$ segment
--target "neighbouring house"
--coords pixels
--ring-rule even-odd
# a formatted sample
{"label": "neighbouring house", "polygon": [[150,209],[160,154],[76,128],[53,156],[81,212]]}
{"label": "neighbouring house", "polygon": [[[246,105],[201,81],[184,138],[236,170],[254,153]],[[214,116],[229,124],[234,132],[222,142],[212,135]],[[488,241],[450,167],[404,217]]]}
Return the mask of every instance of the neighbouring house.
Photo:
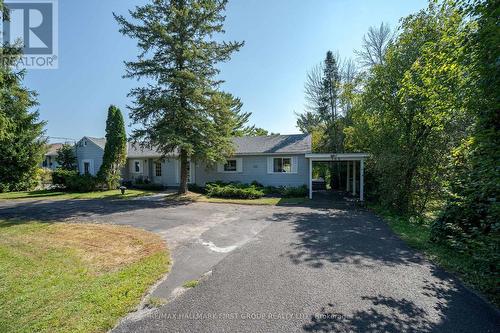
{"label": "neighbouring house", "polygon": [[[201,161],[190,160],[188,182],[202,186],[207,183],[216,181],[249,183],[256,181],[266,186],[308,186],[312,198],[312,166],[314,161],[345,161],[349,166],[348,171],[352,170],[352,176],[348,175],[351,191],[355,194],[357,188],[363,201],[364,160],[368,155],[359,153],[347,154],[316,154],[311,151],[311,136],[306,134],[297,134],[293,135],[282,135],[234,137],[235,153],[223,163],[215,165],[207,165]],[[153,149],[142,148],[132,143],[128,143],[126,164],[122,171],[123,180],[132,182],[145,181],[170,187],[178,187],[180,182],[180,161],[175,153],[165,156]],[[106,140],[102,138],[86,137],[77,142],[75,149],[80,173],[96,175],[102,163]],[[358,164],[359,178],[356,178]]]}
{"label": "neighbouring house", "polygon": [[44,156],[44,160],[42,162],[41,167],[46,168],[53,170],[60,166],[59,165],[56,160],[57,155],[57,151],[64,145],[61,143],[54,143],[52,144],[48,144],[47,147],[47,152]]}

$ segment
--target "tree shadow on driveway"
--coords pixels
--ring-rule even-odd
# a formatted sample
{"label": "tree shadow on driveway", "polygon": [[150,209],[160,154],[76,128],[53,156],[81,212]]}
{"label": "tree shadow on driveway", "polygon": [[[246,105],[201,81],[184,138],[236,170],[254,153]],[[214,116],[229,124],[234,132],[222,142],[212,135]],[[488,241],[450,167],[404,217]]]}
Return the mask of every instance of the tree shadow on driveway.
{"label": "tree shadow on driveway", "polygon": [[[365,308],[354,311],[350,314],[346,315],[335,310],[335,305],[330,303],[319,309],[317,313],[311,316],[308,322],[303,325],[302,329],[307,332],[349,332],[370,333],[389,332],[393,333],[408,332],[414,333],[425,332],[477,332],[492,333],[497,332],[500,325],[500,318],[498,310],[488,304],[476,295],[462,286],[437,268],[433,273],[443,278],[443,282],[427,281],[421,292],[419,302],[403,298],[398,298],[379,294],[375,296],[362,296],[361,301],[367,303]],[[422,304],[422,297],[427,298],[427,302],[434,302],[435,316],[431,315]]]}
{"label": "tree shadow on driveway", "polygon": [[46,221],[63,221],[82,218],[100,217],[117,213],[125,213],[145,209],[157,209],[188,205],[192,202],[186,201],[159,201],[137,200],[112,200],[92,199],[86,200],[83,199],[79,200],[61,200],[51,201],[47,200],[35,201],[14,201],[0,203],[0,219],[38,220],[43,222]]}
{"label": "tree shadow on driveway", "polygon": [[394,235],[382,221],[371,213],[361,210],[338,210],[326,209],[320,210],[316,209],[300,213],[278,213],[273,215],[273,221],[284,221],[290,223],[297,240],[290,244],[292,249],[282,255],[289,257],[294,264],[304,264],[317,268],[321,268],[327,263],[351,263],[370,267],[374,267],[379,263],[386,265],[397,265],[421,262],[422,256],[410,250],[398,237]]}
{"label": "tree shadow on driveway", "polygon": [[[302,330],[310,332],[497,332],[500,325],[499,311],[461,284],[459,280],[428,261],[422,255],[411,249],[379,218],[368,211],[352,209],[339,210],[331,209],[309,210],[292,213],[278,213],[273,216],[276,223],[286,223],[294,236],[288,250],[282,256],[287,257],[295,265],[302,265],[330,275],[331,291],[331,302],[325,305],[319,304],[315,314],[303,325]],[[338,288],[339,283],[352,286],[352,290]]]}

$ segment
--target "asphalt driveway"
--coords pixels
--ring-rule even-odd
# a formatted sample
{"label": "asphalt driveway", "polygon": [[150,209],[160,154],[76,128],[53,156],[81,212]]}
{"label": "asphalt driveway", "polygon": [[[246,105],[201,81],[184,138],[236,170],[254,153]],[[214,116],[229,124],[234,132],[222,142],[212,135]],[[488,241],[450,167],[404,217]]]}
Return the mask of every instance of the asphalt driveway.
{"label": "asphalt driveway", "polygon": [[[158,309],[124,321],[113,331],[120,332],[497,332],[500,325],[499,312],[464,287],[452,276],[444,272],[410,249],[388,229],[385,223],[369,212],[350,208],[338,209],[225,205],[203,203],[170,205],[160,202],[136,201],[132,202],[72,201],[70,202],[0,203],[0,218],[18,217],[48,220],[91,221],[128,224],[159,233],[168,241],[174,255],[174,265],[170,276],[156,292],[159,296],[168,297],[172,300]],[[210,271],[197,287],[179,295],[176,291],[181,281],[189,276],[199,276]]]}

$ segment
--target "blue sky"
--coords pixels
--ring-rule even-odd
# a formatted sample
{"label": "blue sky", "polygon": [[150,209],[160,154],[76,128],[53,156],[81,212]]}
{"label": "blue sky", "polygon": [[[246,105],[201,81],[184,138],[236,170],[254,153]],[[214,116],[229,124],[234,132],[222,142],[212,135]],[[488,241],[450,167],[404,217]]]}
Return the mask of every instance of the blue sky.
{"label": "blue sky", "polygon": [[[295,126],[296,118],[293,112],[301,112],[304,108],[304,82],[308,70],[323,59],[327,50],[338,51],[342,58],[353,57],[353,50],[359,48],[363,36],[371,25],[379,25],[382,21],[389,23],[391,27],[397,27],[399,19],[426,6],[426,0],[358,0],[230,0],[227,10],[225,38],[229,40],[245,40],[245,45],[230,62],[223,65],[221,77],[226,81],[222,88],[242,99],[245,111],[252,112],[251,122],[270,131],[286,134],[299,132]],[[126,14],[129,9],[147,0],[89,0],[83,1],[59,0],[59,70],[30,70],[25,81],[26,86],[37,91],[41,118],[48,121],[47,134],[53,137],[79,138],[85,135],[103,137],[104,133],[106,112],[109,104],[120,106],[129,124],[127,105],[129,101],[126,95],[131,88],[137,85],[136,81],[122,78],[124,71],[123,61],[134,59],[137,54],[136,42],[121,35],[111,13]]]}

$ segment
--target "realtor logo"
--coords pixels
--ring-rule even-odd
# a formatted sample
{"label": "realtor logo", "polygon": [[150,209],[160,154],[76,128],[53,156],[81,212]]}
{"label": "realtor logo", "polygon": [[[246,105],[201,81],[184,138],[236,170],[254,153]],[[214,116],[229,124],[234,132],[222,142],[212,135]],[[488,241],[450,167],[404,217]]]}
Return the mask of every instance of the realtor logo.
{"label": "realtor logo", "polygon": [[3,42],[12,45],[17,45],[22,48],[23,56],[15,64],[16,67],[31,69],[52,69],[57,68],[58,53],[57,42],[57,2],[54,0],[6,0],[5,4],[9,12],[8,19],[2,21],[2,32]]}

